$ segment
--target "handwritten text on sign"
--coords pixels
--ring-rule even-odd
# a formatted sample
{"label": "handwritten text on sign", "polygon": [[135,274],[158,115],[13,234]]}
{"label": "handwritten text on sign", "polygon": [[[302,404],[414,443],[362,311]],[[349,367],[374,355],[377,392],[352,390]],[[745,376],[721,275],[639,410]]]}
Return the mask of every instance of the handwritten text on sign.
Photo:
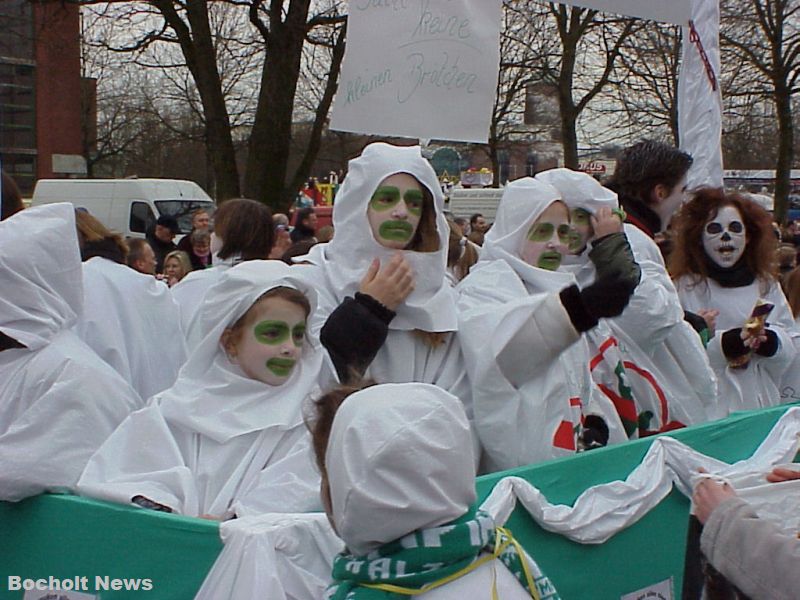
{"label": "handwritten text on sign", "polygon": [[501,0],[350,0],[347,46],[339,87],[332,114],[331,128],[345,131],[422,138],[486,142],[498,77]]}

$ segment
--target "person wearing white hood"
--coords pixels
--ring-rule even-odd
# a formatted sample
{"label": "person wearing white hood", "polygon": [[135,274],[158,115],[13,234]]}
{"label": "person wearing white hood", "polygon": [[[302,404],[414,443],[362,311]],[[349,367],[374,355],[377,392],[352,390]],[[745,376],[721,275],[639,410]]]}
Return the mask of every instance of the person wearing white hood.
{"label": "person wearing white hood", "polygon": [[325,386],[322,353],[306,330],[306,323],[316,306],[314,288],[297,276],[297,272],[281,261],[249,261],[225,271],[210,289],[196,321],[203,338],[184,366],[174,386],[152,398],[147,407],[131,415],[89,461],[77,487],[81,494],[180,514],[222,519],[266,512],[301,512],[317,508],[319,477],[313,465],[309,437],[303,421],[302,404],[321,382]]}
{"label": "person wearing white hood", "polygon": [[[619,258],[624,267],[598,272],[598,281],[579,290],[572,273],[557,270],[574,239],[567,209],[555,188],[532,178],[523,178],[507,184],[492,228],[487,234],[479,261],[456,289],[459,293],[459,329],[473,393],[475,427],[486,454],[484,467],[490,470],[506,469],[567,455],[588,447],[626,439],[622,425],[611,402],[594,387],[589,370],[589,348],[581,334],[597,326],[599,318],[616,316],[622,312],[638,281],[639,270],[629,254]],[[607,225],[619,227],[619,219],[609,217]]]}
{"label": "person wearing white hood", "polygon": [[412,595],[425,600],[459,600],[463,598],[495,598],[506,600],[538,598],[555,600],[559,597],[551,582],[506,529],[499,528],[488,514],[476,509],[475,472],[470,425],[460,400],[437,386],[409,383],[377,385],[359,390],[344,387],[330,392],[316,401],[316,418],[310,425],[318,467],[322,475],[321,498],[333,528],[346,544],[346,550],[334,559],[332,571],[333,582],[325,594],[326,600],[398,600]]}
{"label": "person wearing white hood", "polygon": [[73,206],[65,203],[48,205],[24,210],[0,223],[0,466],[0,501],[15,501],[47,491],[71,491],[91,455],[127,415],[143,405],[141,398],[121,377],[71,330],[82,311],[83,293],[81,265]]}
{"label": "person wearing white hood", "polygon": [[419,147],[399,147],[374,142],[366,147],[360,157],[350,161],[348,174],[336,197],[333,213],[335,236],[329,243],[315,245],[308,255],[297,259],[309,273],[308,278],[319,285],[320,309],[314,328],[321,328],[320,338],[335,366],[341,381],[364,375],[381,383],[419,382],[436,384],[462,399],[469,411],[469,387],[456,333],[458,326],[455,294],[446,277],[449,230],[443,211],[443,197],[434,170],[422,156]]}
{"label": "person wearing white hood", "polygon": [[180,328],[179,309],[167,286],[150,276],[139,273],[124,264],[126,247],[119,234],[114,234],[87,212],[77,211],[76,216],[83,266],[84,310],[75,327],[76,333],[107,362],[130,383],[142,398],[147,398],[170,387],[175,381],[180,368],[186,360],[185,338]]}
{"label": "person wearing white hood", "polygon": [[212,267],[193,271],[170,289],[173,296],[180,307],[181,319],[181,328],[186,336],[188,351],[192,351],[201,340],[200,330],[194,327],[198,311],[207,291],[227,269],[242,262],[260,259],[268,259],[274,242],[275,237],[271,211],[265,204],[250,199],[236,198],[227,200],[219,207],[214,216],[214,231],[211,238]]}
{"label": "person wearing white hood", "polygon": [[[631,247],[643,274],[630,301],[621,315],[606,320],[586,334],[592,354],[593,376],[613,401],[630,438],[707,421],[707,408],[714,404],[716,397],[715,380],[700,339],[682,317],[683,312],[677,294],[663,265],[648,258],[647,253],[638,253],[633,241],[653,244],[632,225],[626,225],[624,230],[599,238],[592,226],[592,219],[600,212],[619,209],[617,194],[601,185],[588,174],[560,168],[538,173],[535,178],[556,188],[570,211],[571,223],[579,237],[572,255],[566,257],[561,269],[572,272],[580,286],[588,285],[605,270],[612,269],[622,247],[630,255]],[[601,370],[599,366],[610,359],[613,364],[622,359],[622,365]],[[607,377],[616,373],[623,376],[617,386]]]}

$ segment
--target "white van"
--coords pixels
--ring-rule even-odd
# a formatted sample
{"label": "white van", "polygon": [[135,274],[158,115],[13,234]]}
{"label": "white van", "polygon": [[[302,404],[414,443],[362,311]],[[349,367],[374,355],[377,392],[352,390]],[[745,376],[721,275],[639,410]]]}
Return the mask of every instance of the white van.
{"label": "white van", "polygon": [[200,207],[213,214],[215,206],[213,201],[200,186],[191,181],[167,179],[131,179],[42,179],[37,182],[31,202],[32,206],[61,202],[70,202],[77,208],[85,209],[110,229],[128,237],[144,237],[147,230],[152,227],[159,216],[170,215],[177,219],[182,234],[191,231],[192,212]]}

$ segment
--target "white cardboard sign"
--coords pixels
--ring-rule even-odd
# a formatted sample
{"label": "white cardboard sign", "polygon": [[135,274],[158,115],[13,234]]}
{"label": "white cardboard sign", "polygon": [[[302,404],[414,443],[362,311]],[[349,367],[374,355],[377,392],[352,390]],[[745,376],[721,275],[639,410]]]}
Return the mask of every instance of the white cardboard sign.
{"label": "white cardboard sign", "polygon": [[333,107],[330,128],[336,130],[407,137],[476,142],[486,142],[497,84],[500,57],[499,52],[502,0],[350,0],[346,49],[339,86]]}
{"label": "white cardboard sign", "polygon": [[623,15],[682,25],[687,25],[692,15],[692,0],[565,0],[561,0],[561,4],[573,5]]}

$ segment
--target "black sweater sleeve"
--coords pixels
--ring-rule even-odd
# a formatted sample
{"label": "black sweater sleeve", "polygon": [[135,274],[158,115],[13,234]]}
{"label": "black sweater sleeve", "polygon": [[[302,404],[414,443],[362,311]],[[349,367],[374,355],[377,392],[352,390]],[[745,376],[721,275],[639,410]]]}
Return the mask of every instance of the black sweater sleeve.
{"label": "black sweater sleeve", "polygon": [[342,384],[352,382],[362,376],[371,363],[386,340],[389,324],[396,314],[367,294],[356,293],[354,298],[347,297],[330,315],[321,330],[320,341],[329,354]]}

